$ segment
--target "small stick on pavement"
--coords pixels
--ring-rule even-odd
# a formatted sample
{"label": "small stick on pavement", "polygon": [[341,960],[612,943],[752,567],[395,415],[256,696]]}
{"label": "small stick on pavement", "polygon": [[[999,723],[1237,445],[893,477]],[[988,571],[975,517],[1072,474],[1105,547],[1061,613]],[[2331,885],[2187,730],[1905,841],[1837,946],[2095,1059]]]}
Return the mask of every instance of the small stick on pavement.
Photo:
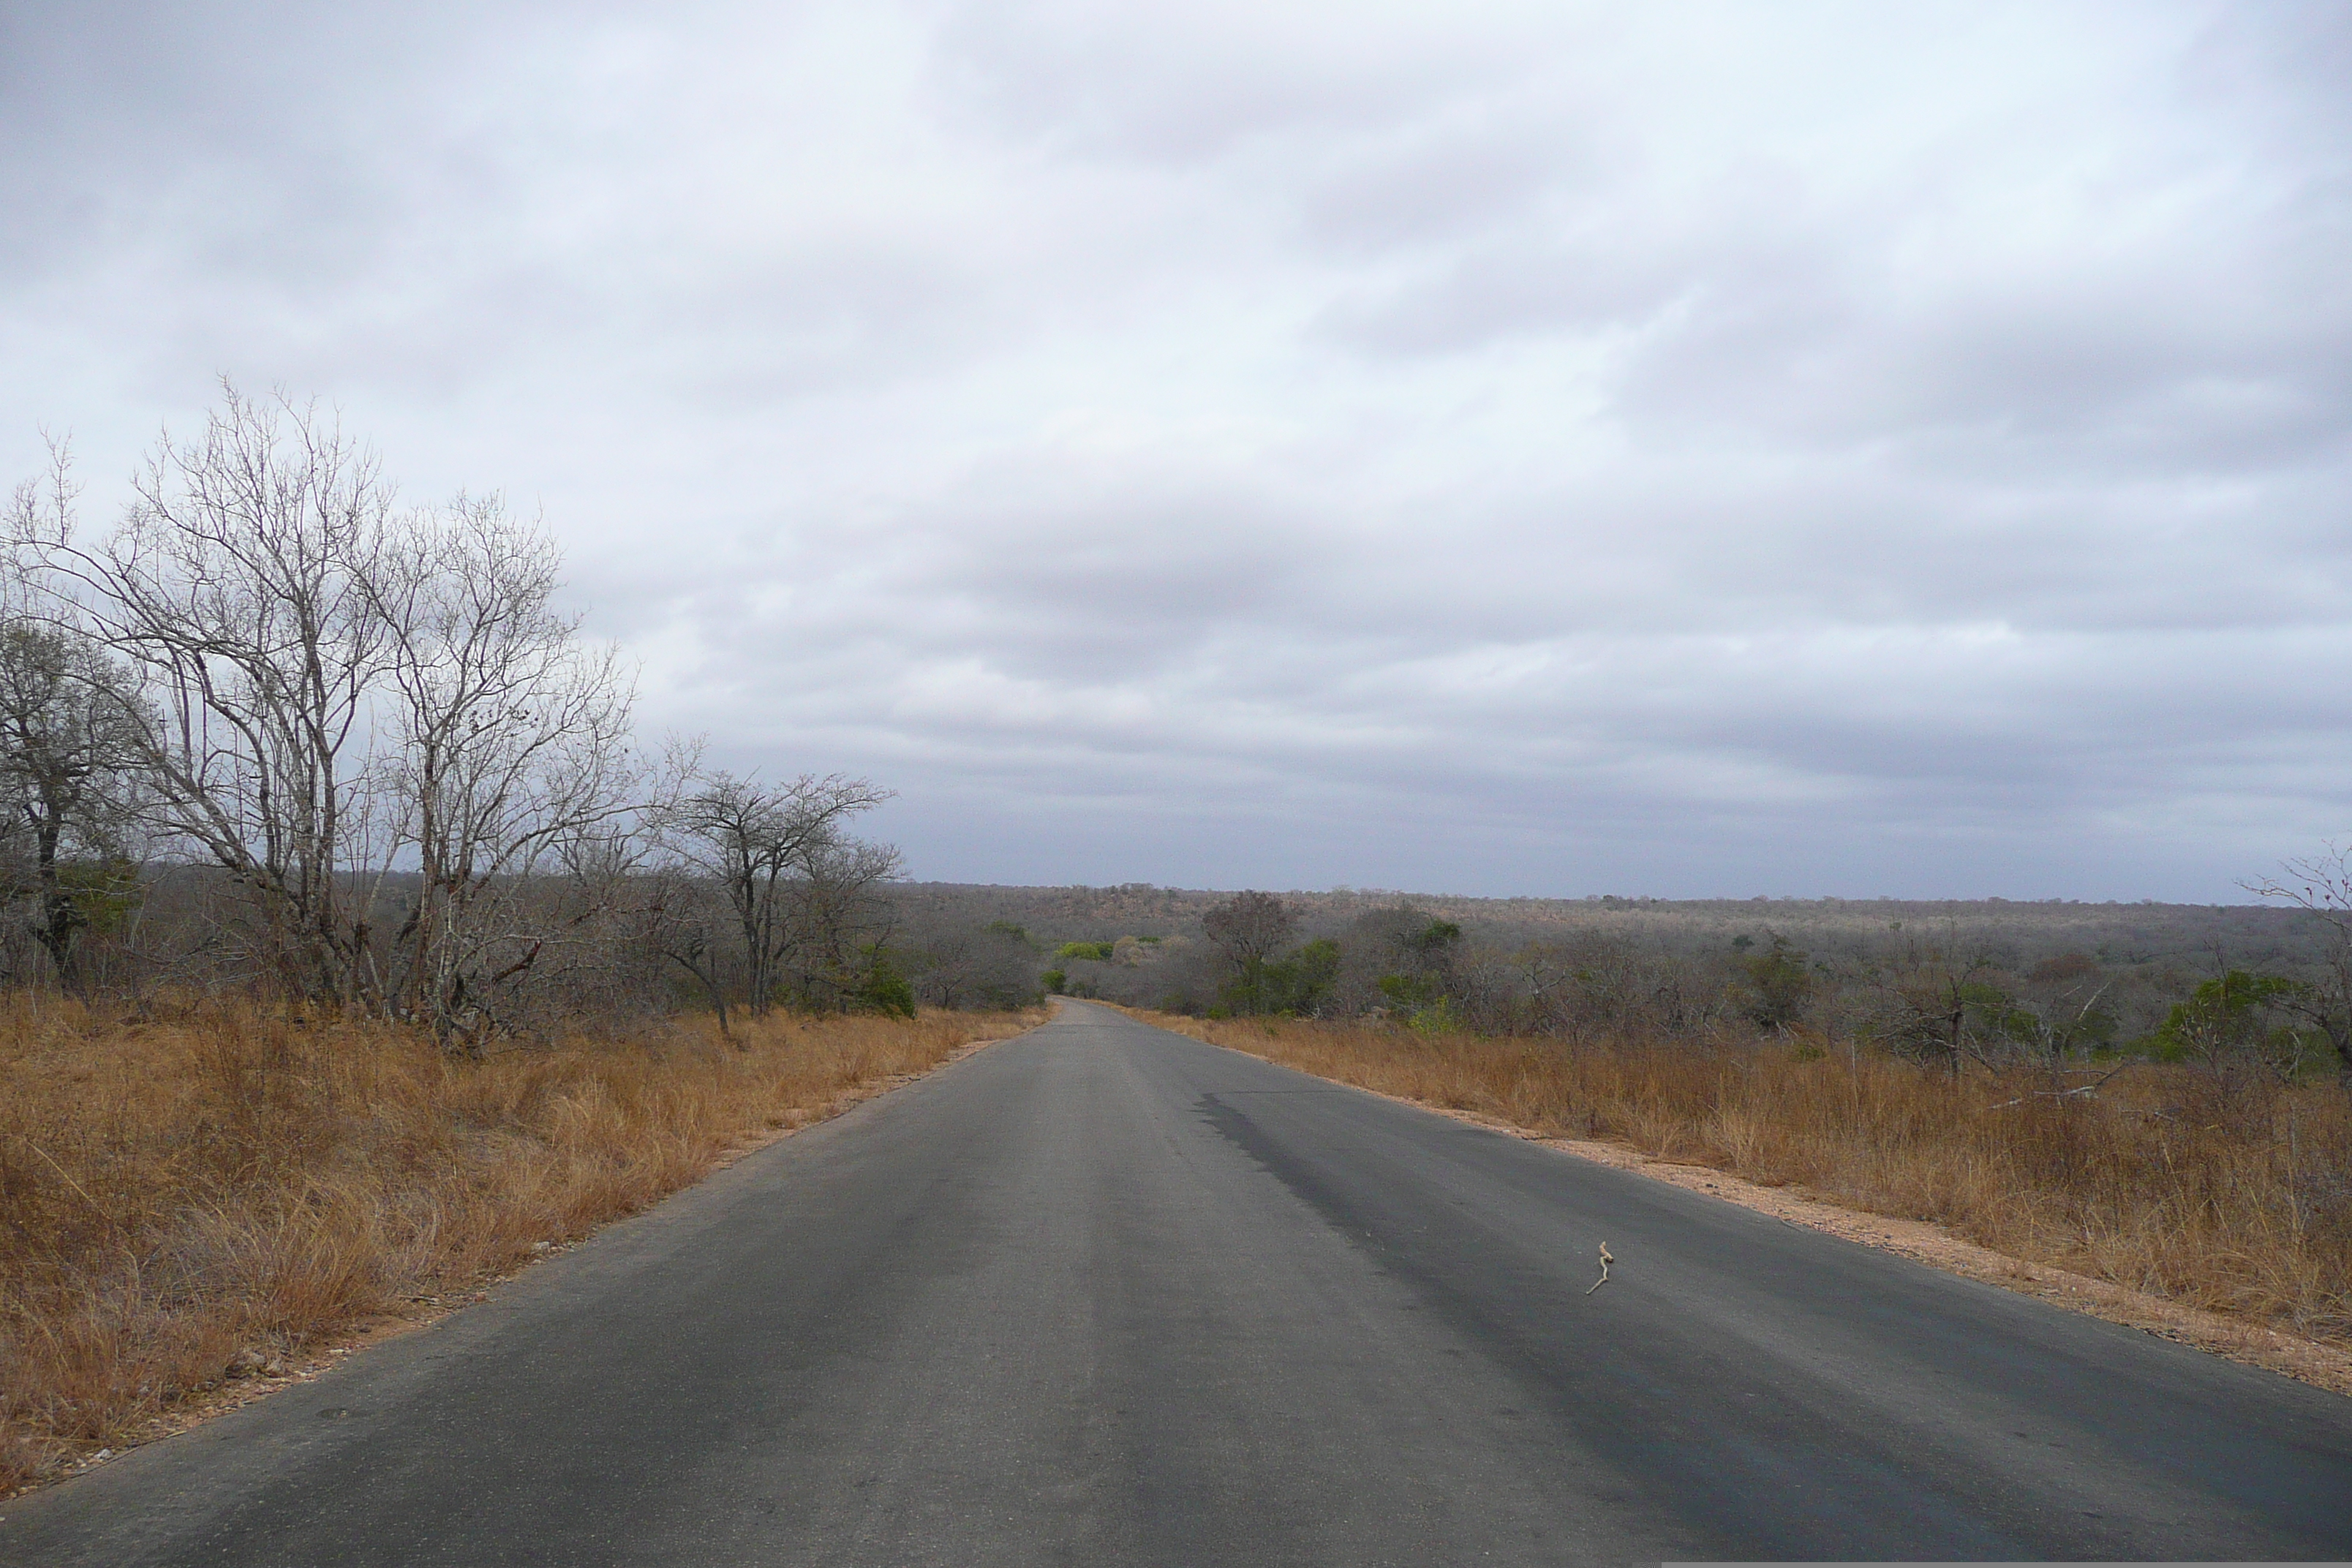
{"label": "small stick on pavement", "polygon": [[1599,1247],[1599,1257],[1601,1271],[1600,1279],[1587,1291],[1588,1297],[1610,1281],[1610,1268],[1613,1258],[1604,1241]]}

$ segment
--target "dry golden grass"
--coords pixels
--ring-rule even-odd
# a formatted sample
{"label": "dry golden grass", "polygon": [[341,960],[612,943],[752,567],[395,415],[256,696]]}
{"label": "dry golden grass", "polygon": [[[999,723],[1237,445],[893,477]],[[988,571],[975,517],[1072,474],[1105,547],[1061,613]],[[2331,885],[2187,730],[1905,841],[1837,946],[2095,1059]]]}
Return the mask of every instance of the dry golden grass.
{"label": "dry golden grass", "polygon": [[304,1025],[241,1005],[206,1005],[142,1020],[32,994],[0,997],[0,1498],[103,1446],[121,1447],[188,1402],[216,1396],[225,1381],[267,1373],[366,1320],[419,1310],[695,1181],[748,1140],[827,1116],[881,1087],[935,1067],[962,1045],[1029,1028],[1043,1016],[928,1014],[917,1020],[774,1018],[742,1032],[740,1050],[689,1025],[631,1041],[583,1041],[471,1063],[451,1061],[412,1034],[373,1024]]}
{"label": "dry golden grass", "polygon": [[2249,1079],[2229,1083],[2185,1068],[2129,1068],[2092,1096],[2053,1097],[2043,1074],[1950,1073],[1877,1055],[1794,1045],[1566,1044],[1552,1040],[1423,1036],[1409,1029],[1297,1021],[1201,1021],[1149,1014],[1152,1022],[1318,1076],[1435,1106],[1486,1114],[1545,1136],[1621,1141],[1658,1158],[1715,1167],[1768,1185],[1797,1184],[1836,1204],[1895,1217],[1933,1221],[1987,1248],[2338,1345],[2352,1345],[2352,1098],[2332,1084],[2285,1090]]}

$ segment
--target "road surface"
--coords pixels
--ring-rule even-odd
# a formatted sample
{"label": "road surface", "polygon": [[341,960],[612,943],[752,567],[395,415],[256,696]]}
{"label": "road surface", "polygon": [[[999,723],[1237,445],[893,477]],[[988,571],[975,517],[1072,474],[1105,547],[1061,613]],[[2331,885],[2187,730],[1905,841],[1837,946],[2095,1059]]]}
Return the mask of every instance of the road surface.
{"label": "road surface", "polygon": [[[325,1376],[0,1510],[0,1563],[465,1564],[1616,1563],[1682,1559],[2322,1558],[2352,1556],[2352,1402],[1625,1173],[1298,1075],[1073,1003],[1051,1024],[790,1139],[497,1289],[490,1302],[368,1352]],[[1616,1258],[1610,1284],[1590,1294],[1602,1242]]]}

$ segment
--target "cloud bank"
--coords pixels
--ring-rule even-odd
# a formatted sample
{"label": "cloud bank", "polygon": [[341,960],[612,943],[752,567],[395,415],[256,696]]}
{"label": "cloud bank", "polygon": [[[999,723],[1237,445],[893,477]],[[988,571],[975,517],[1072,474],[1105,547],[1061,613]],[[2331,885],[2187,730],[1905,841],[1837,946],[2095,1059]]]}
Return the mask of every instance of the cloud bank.
{"label": "cloud bank", "polygon": [[2337,5],[969,5],[410,6],[354,16],[287,5],[1,8],[0,460],[28,472],[40,423],[74,429],[97,513],[160,417],[195,418],[217,372],[334,400],[418,497],[471,485],[542,507],[569,548],[576,600],[645,661],[647,725],[700,732],[738,765],[867,772],[902,792],[884,822],[920,876],[972,880],[1412,887],[1482,892],[2242,898],[2235,885],[2352,821],[2352,16]]}

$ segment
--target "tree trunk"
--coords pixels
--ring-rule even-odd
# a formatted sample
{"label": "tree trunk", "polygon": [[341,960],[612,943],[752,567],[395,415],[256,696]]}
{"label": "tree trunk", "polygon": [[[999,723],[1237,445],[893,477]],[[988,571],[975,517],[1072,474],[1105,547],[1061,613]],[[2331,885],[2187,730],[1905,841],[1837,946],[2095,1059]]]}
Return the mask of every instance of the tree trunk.
{"label": "tree trunk", "polygon": [[80,994],[74,938],[84,919],[70,895],[61,885],[57,854],[62,826],[61,813],[47,811],[36,827],[38,881],[40,885],[40,914],[31,926],[35,936],[50,958],[61,988],[72,994]]}

